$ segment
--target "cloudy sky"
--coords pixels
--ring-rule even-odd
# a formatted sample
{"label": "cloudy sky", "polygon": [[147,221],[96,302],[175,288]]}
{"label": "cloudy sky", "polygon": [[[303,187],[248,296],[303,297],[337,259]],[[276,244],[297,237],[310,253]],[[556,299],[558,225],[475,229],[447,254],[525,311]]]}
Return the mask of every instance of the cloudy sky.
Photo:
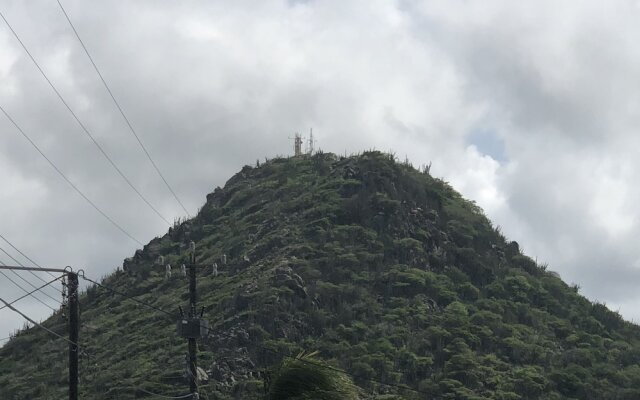
{"label": "cloudy sky", "polygon": [[[392,1],[388,0],[338,1],[100,1],[60,0],[138,134],[190,213],[196,213],[208,194],[246,164],[261,158],[292,154],[291,134],[313,127],[320,149],[341,154],[375,148],[408,157],[415,166],[432,162],[432,174],[448,181],[468,198],[475,200],[510,239],[517,240],[527,254],[547,263],[568,282],[580,284],[582,293],[619,311],[628,319],[640,321],[640,261],[639,188],[640,64],[640,3],[636,1]],[[109,273],[140,246],[102,217],[55,172],[4,115],[0,113],[0,234],[41,265],[83,267],[92,278]],[[81,191],[136,239],[144,243],[166,231],[169,225],[153,212],[119,176],[66,109],[6,25],[0,19],[0,105]],[[55,0],[0,0],[0,10],[76,115],[137,189],[169,222],[185,214],[154,171],[94,71]],[[0,339],[24,324],[22,318],[6,309],[0,311]],[[35,319],[45,318],[51,310],[31,298],[15,304]],[[0,297],[10,301],[25,293],[0,274]],[[26,263],[6,242],[0,240],[0,248]],[[33,288],[12,273],[7,275],[27,289]],[[42,284],[34,276],[22,275],[34,285]],[[16,264],[0,251],[0,262]],[[55,302],[41,295],[41,301],[55,308]]]}

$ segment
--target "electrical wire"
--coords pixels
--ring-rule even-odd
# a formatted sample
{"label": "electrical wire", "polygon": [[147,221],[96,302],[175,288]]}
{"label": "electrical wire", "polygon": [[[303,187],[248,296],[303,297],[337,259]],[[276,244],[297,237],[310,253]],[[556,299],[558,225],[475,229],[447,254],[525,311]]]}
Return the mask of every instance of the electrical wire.
{"label": "electrical wire", "polygon": [[[34,284],[13,270],[11,272],[33,288],[35,289],[36,287]],[[13,257],[2,248],[0,246],[0,251],[11,258],[12,260],[16,262],[22,267],[25,267],[20,262]],[[56,298],[52,297],[43,290],[40,293],[52,300],[61,303]],[[46,281],[32,271],[28,270],[30,274],[38,279],[42,282],[46,283]],[[0,261],[3,266],[8,265],[4,261]]]}
{"label": "electrical wire", "polygon": [[180,399],[191,398],[194,396],[190,393],[185,395],[174,396],[170,396],[154,393],[142,388],[138,387],[113,387],[112,390],[133,390],[138,391],[157,397],[168,399]]}
{"label": "electrical wire", "polygon": [[184,211],[190,218],[190,215],[186,208],[160,170],[143,143],[113,93],[88,50],[84,42],[81,38],[78,32],[65,9],[59,0],[56,0],[61,10],[88,58],[101,81],[127,125],[131,133],[132,133],[155,170],[162,180],[167,188]]}
{"label": "electrical wire", "polygon": [[[281,357],[299,361],[322,368],[345,374],[353,378],[354,378],[380,384],[386,386],[414,392],[420,394],[425,394],[429,395],[429,393],[405,385],[389,382],[387,382],[351,373],[342,369],[319,363],[308,360],[301,359],[278,351],[261,345],[257,345],[258,348],[272,353]],[[78,275],[82,278],[100,287],[134,301],[140,304],[161,312],[166,315],[175,318],[175,314],[171,313],[119,291],[90,279],[83,275]],[[219,332],[220,335],[232,339],[236,338],[223,332]]]}
{"label": "electrical wire", "polygon": [[[26,297],[31,296],[37,291],[38,291],[47,286],[50,285],[58,280],[62,278],[62,274],[60,277],[56,277],[56,278],[50,281],[28,293],[16,299],[9,303],[10,306]],[[2,306],[0,309],[1,310],[7,307],[8,306]]]}
{"label": "electrical wire", "polygon": [[[26,293],[30,292],[11,278],[3,271],[0,270],[0,273],[16,286]],[[32,294],[31,296],[36,300],[48,308],[55,312],[57,310],[43,301],[39,298]],[[36,289],[35,285],[25,279],[19,274],[12,270],[13,273],[21,279],[30,285],[35,289]],[[0,265],[5,266],[6,264],[0,260]],[[61,304],[58,300],[54,299],[47,295],[48,297]],[[46,295],[46,293],[40,292],[42,293]]]}
{"label": "electrical wire", "polygon": [[[9,276],[3,271],[0,271],[0,275],[1,274],[12,283],[20,289],[26,293],[30,293],[29,291],[19,284]],[[31,297],[32,297],[37,301],[46,307],[55,312],[57,310],[53,307],[52,307],[39,298],[32,294]],[[17,274],[16,274],[19,278],[21,276]]]}
{"label": "electrical wire", "polygon": [[135,302],[139,304],[150,308],[160,312],[175,319],[175,314],[166,311],[158,307],[135,298],[117,290],[100,283],[87,277],[83,274],[79,274],[78,276],[85,280],[98,286],[113,293],[117,294]]}
{"label": "electrical wire", "polygon": [[[0,251],[6,255],[8,256],[21,267],[25,267],[20,261],[15,258],[5,250],[1,247],[0,246]],[[29,269],[27,272],[28,272],[42,282],[46,283],[48,281],[46,281],[41,277]],[[55,301],[57,301],[57,300],[48,295],[43,291],[42,290],[42,294],[46,295],[46,296]],[[27,281],[31,286],[35,288],[31,283]]]}
{"label": "electrical wire", "polygon": [[6,307],[7,307],[18,314],[22,316],[22,317],[36,326],[61,339],[75,346],[80,352],[80,345],[70,340],[38,323],[34,320],[29,317],[25,314],[17,309],[12,305],[6,302],[4,299],[0,298],[0,302],[4,303]]}
{"label": "electrical wire", "polygon": [[81,191],[44,153],[16,122],[0,104],[0,110],[9,120],[14,126],[29,142],[62,178],[86,201],[99,213],[113,225],[124,234],[139,245],[143,246],[143,243],[129,233],[120,225],[111,218]]}
{"label": "electrical wire", "polygon": [[99,143],[80,119],[60,93],[56,87],[51,81],[23,42],[17,33],[9,23],[2,12],[0,10],[0,16],[29,57],[44,78],[57,96],[73,117],[83,131],[98,149],[105,158],[122,178],[148,207],[160,218],[169,225],[171,224],[142,194],[122,171]]}
{"label": "electrical wire", "polygon": [[[4,241],[16,251],[35,266],[41,269],[43,268],[42,266],[37,263],[32,259],[15,246],[7,239],[1,234],[0,233],[0,238]],[[55,277],[55,275],[49,271],[45,271],[52,277]]]}
{"label": "electrical wire", "polygon": [[[428,393],[405,385],[389,382],[387,382],[351,373],[342,369],[292,356],[261,345],[257,345],[258,348],[272,353],[281,357],[299,361],[311,365],[347,375],[354,378],[380,384],[385,386],[392,387],[399,389],[406,390],[421,394],[430,394]],[[89,278],[82,274],[78,274],[81,278],[102,288],[111,292],[122,296],[137,303],[162,313],[173,319],[175,315],[151,304],[140,300],[134,297]],[[221,332],[220,334],[230,339],[234,339],[232,335],[227,335]],[[16,311],[11,305],[0,299],[8,307]],[[146,392],[149,394],[163,397],[154,393]],[[186,398],[184,397],[164,397],[166,398]],[[124,389],[133,389],[131,388],[121,388]]]}

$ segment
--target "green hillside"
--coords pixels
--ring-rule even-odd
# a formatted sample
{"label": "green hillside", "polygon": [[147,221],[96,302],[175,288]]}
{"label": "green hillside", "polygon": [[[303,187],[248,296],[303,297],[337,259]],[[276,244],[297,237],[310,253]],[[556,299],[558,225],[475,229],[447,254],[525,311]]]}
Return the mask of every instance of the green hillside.
{"label": "green hillside", "polygon": [[[198,263],[220,265],[217,277],[207,268],[198,273],[199,300],[213,328],[209,337],[199,344],[200,364],[212,378],[200,386],[207,399],[262,399],[273,369],[286,356],[314,350],[331,365],[349,372],[364,399],[640,399],[640,329],[600,304],[589,301],[551,272],[522,253],[517,243],[506,240],[475,204],[464,199],[446,183],[382,153],[368,151],[359,156],[341,157],[330,154],[274,159],[242,170],[209,196],[195,218],[177,224],[163,237],[154,239],[101,283],[176,315],[178,306],[187,304],[187,282],[177,267],[188,260],[188,242],[196,242]],[[81,341],[89,355],[81,356],[81,397],[87,399],[155,398],[138,389],[172,395],[188,393],[184,379],[186,342],[175,334],[175,321],[160,312],[93,285],[81,298]],[[62,399],[66,392],[66,343],[34,327],[14,338],[0,350],[0,399]],[[66,335],[65,321],[58,313],[44,323],[52,329]],[[166,280],[164,267],[154,264],[160,255],[174,267],[172,277]]]}

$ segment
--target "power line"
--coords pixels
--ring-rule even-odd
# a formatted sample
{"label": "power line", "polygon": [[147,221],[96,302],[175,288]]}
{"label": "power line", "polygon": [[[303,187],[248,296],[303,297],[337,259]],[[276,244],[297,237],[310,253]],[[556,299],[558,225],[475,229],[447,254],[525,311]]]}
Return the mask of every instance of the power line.
{"label": "power line", "polygon": [[[26,280],[17,273],[13,273],[24,281],[30,284],[34,289],[34,291],[30,292],[11,278],[4,272],[0,270],[0,273],[5,277],[12,283],[20,289],[26,293],[32,293],[39,290],[37,287]],[[46,307],[55,312],[57,310],[48,304],[43,301],[39,298],[32,294],[28,294],[32,297]],[[59,304],[61,304],[61,302],[49,296],[46,293],[42,292],[41,293],[53,300]]]}
{"label": "power line", "polygon": [[[406,390],[421,394],[429,394],[429,393],[404,385],[395,383],[387,382],[351,373],[342,369],[292,356],[264,346],[262,345],[257,345],[258,348],[272,353],[282,357],[306,363],[318,367],[345,374],[354,378],[376,383],[390,387],[394,387],[398,389]],[[100,287],[131,300],[160,312],[174,319],[175,315],[153,305],[135,298],[122,292],[105,285],[99,283],[81,274],[80,277]],[[234,338],[228,334],[221,333],[222,336],[225,336],[230,339]],[[164,396],[153,393],[147,391],[147,394],[163,397]],[[7,304],[4,300],[0,299],[4,303],[9,307],[15,310],[14,308]],[[164,397],[167,398],[187,398],[185,397]],[[120,388],[123,389],[134,389],[132,388]]]}
{"label": "power line", "polygon": [[[0,238],[8,244],[15,250],[39,269],[43,269],[44,268],[34,261],[10,242],[10,241],[0,234]],[[28,272],[46,284],[35,290],[30,293],[31,295],[35,291],[39,291],[45,287],[61,278],[56,276],[49,271],[44,271],[46,272],[55,279],[49,283],[29,269]],[[23,264],[0,247],[0,250],[5,254],[9,256],[13,261],[17,262],[20,266],[24,267]],[[41,293],[53,300],[62,306],[62,303],[56,299],[48,295],[42,290]],[[56,290],[62,294],[62,291],[59,289]],[[26,295],[18,299],[19,300],[27,296]],[[12,270],[13,274],[17,274],[16,272]],[[31,286],[35,288],[35,286],[30,284]]]}
{"label": "power line", "polygon": [[[12,305],[17,302],[28,296],[32,296],[35,292],[40,290],[45,287],[55,282],[61,278],[63,277],[61,276],[50,281],[28,293],[16,299],[9,303],[9,305]],[[2,306],[0,309],[1,310],[7,307],[8,306]]]}
{"label": "power line", "polygon": [[122,296],[135,302],[141,305],[151,308],[173,318],[175,317],[175,314],[166,311],[160,308],[153,305],[140,300],[125,293],[112,288],[102,284],[85,276],[84,274],[78,275],[83,279],[98,286],[111,292]]}
{"label": "power line", "polygon": [[[0,251],[10,258],[19,265],[23,267],[25,266],[18,260],[1,247],[0,246]],[[47,282],[45,280],[36,274],[32,271],[29,270],[28,272],[32,275],[38,279],[43,282]]]}
{"label": "power line", "polygon": [[[15,246],[7,239],[1,234],[0,233],[0,238],[8,244],[16,251],[35,266],[41,269],[42,269],[42,266],[37,263],[32,259]],[[50,276],[55,277],[50,271],[46,271]]]}
{"label": "power line", "polygon": [[45,73],[11,25],[9,23],[2,12],[0,10],[0,15],[6,24],[36,67],[45,79],[54,92],[76,121],[81,128],[111,165],[122,178],[147,205],[154,212],[164,221],[169,225],[171,224],[141,193],[133,184],[116,164],[82,122]]}
{"label": "power line", "polygon": [[170,396],[154,393],[142,388],[138,387],[113,387],[112,390],[133,390],[138,391],[157,397],[168,399],[179,399],[192,398],[193,395],[191,393],[184,395],[174,396]]}
{"label": "power line", "polygon": [[[0,246],[0,251],[9,257],[20,266],[24,267],[24,265],[5,250],[1,247]],[[29,273],[41,281],[46,283],[46,281],[41,277],[37,275],[37,274],[30,270],[28,270]],[[42,293],[46,295],[50,298],[54,300],[56,300],[49,296],[43,291]],[[36,286],[31,285],[34,287]],[[31,284],[30,281],[29,284]]]}
{"label": "power line", "polygon": [[29,317],[1,298],[0,297],[0,302],[4,303],[6,307],[10,308],[13,311],[19,314],[25,319],[35,325],[53,335],[75,346],[80,350],[80,346],[76,343],[71,341],[70,340],[38,323],[34,320]]}
{"label": "power line", "polygon": [[[26,293],[30,292],[15,281],[2,271],[0,273],[4,276],[11,282]],[[30,295],[39,302],[44,305],[48,308],[55,312],[57,310],[52,307],[34,295]],[[32,288],[37,289],[35,285],[34,285],[16,272],[12,271],[14,274],[25,282],[29,284]],[[51,299],[61,305],[61,302],[53,298],[44,292],[40,292]],[[1,259],[0,261],[0,265],[6,265]]]}
{"label": "power line", "polygon": [[167,188],[188,216],[190,215],[186,208],[166,179],[154,161],[149,152],[139,137],[136,131],[117,100],[91,55],[71,20],[68,14],[59,0],[56,0],[61,10],[86,54],[104,86],[127,125],[130,131],[134,136],[147,157]]}
{"label": "power line", "polygon": [[[347,375],[353,378],[364,380],[382,385],[399,389],[411,391],[420,394],[425,394],[429,395],[429,393],[405,385],[383,381],[351,373],[342,369],[311,361],[298,358],[261,345],[255,345],[261,349],[270,352],[284,358],[296,360],[310,364],[318,367],[327,369]],[[103,288],[140,304],[161,312],[170,317],[175,318],[175,315],[150,304],[135,298],[122,292],[92,280],[83,275],[78,275],[82,278]],[[219,332],[220,336],[225,336],[230,339],[235,339],[234,337],[224,333],[225,332]]]}
{"label": "power line", "polygon": [[107,220],[119,230],[131,239],[140,245],[143,246],[142,242],[138,240],[130,234],[103,211],[80,190],[44,153],[22,129],[0,104],[0,110],[9,120],[14,126],[29,142],[51,166],[76,192]]}

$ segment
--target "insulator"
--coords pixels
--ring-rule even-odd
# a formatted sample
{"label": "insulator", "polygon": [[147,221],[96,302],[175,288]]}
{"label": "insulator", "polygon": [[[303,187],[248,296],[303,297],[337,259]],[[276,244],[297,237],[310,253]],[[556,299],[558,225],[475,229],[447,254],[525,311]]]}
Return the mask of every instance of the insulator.
{"label": "insulator", "polygon": [[67,289],[66,276],[63,276],[62,281],[62,295],[63,305],[66,301],[67,295]]}
{"label": "insulator", "polygon": [[190,250],[193,252],[195,252],[195,242],[191,241],[190,244]]}
{"label": "insulator", "polygon": [[219,276],[218,275],[218,267],[217,263],[213,263],[212,268],[212,275],[215,277]]}
{"label": "insulator", "polygon": [[227,261],[227,257],[226,254],[222,254],[221,259],[221,263],[222,265],[226,265]]}
{"label": "insulator", "polygon": [[160,255],[156,261],[156,264],[159,265],[163,265],[164,263],[164,256]]}
{"label": "insulator", "polygon": [[185,264],[182,264],[181,269],[181,271],[182,275],[186,277],[187,273]]}
{"label": "insulator", "polygon": [[62,301],[60,306],[60,310],[62,319],[66,321],[66,314],[65,310],[68,305],[67,282],[66,275],[63,275],[62,280]]}
{"label": "insulator", "polygon": [[168,280],[171,276],[171,266],[170,264],[166,264],[165,269],[165,276]]}

